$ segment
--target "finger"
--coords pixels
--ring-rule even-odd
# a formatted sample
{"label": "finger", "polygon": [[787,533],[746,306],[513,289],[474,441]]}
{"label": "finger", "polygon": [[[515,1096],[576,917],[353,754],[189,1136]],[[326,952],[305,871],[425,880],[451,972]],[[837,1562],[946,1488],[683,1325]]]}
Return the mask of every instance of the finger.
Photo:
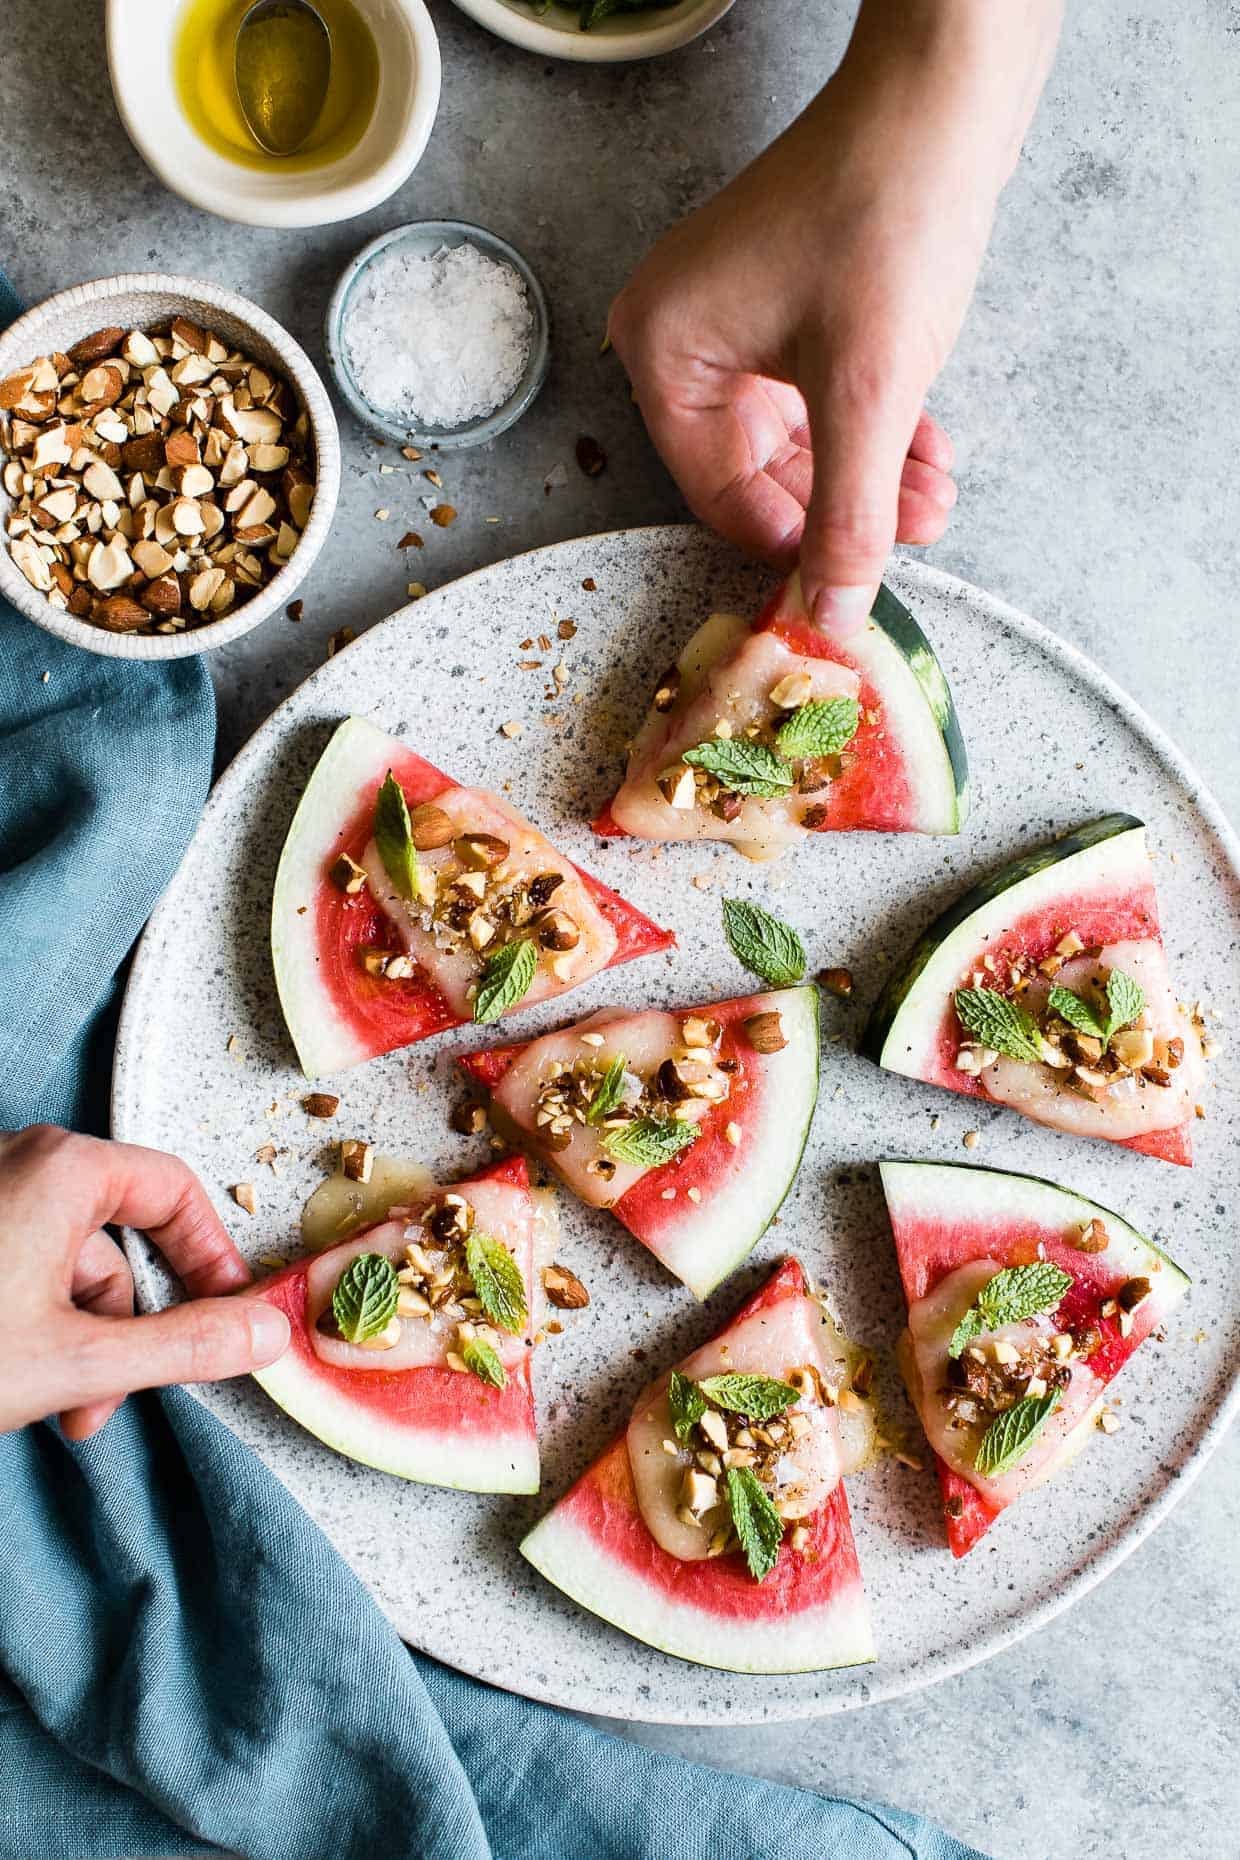
{"label": "finger", "polygon": [[909,456],[946,473],[950,472],[954,463],[954,445],[946,431],[927,413],[923,410],[909,447]]}
{"label": "finger", "polygon": [[100,1402],[63,1410],[58,1418],[61,1429],[66,1438],[77,1441],[84,1440],[99,1432],[121,1405],[122,1397],[117,1397]]}
{"label": "finger", "polygon": [[133,1308],[133,1283],[132,1274],[122,1251],[106,1234],[97,1230],[84,1241],[73,1264],[70,1294],[78,1308],[94,1315],[117,1317],[131,1315]]}
{"label": "finger", "polygon": [[35,1126],[10,1139],[4,1150],[9,1215],[40,1233],[48,1228],[48,1209],[54,1209],[57,1224],[75,1236],[114,1221],[144,1229],[166,1257],[193,1296],[222,1294],[250,1281],[251,1274],[229,1237],[196,1175],[179,1159],[141,1146],[99,1141],[46,1126]]}
{"label": "finger", "polygon": [[901,477],[921,408],[922,386],[893,370],[889,373],[834,367],[807,397],[814,445],[814,484],[801,547],[801,572],[807,610],[816,624],[833,637],[846,638],[864,625],[896,535]]}
{"label": "finger", "polygon": [[951,478],[910,458],[906,463],[901,481],[897,517],[897,541],[903,544],[924,546],[938,541],[946,529],[957,498],[957,487]]}
{"label": "finger", "polygon": [[80,1315],[67,1330],[59,1357],[63,1383],[57,1404],[63,1410],[88,1408],[139,1389],[178,1383],[220,1380],[250,1372],[274,1361],[289,1344],[289,1325],[284,1313],[257,1297],[197,1300],[161,1312],[136,1318],[102,1319]]}

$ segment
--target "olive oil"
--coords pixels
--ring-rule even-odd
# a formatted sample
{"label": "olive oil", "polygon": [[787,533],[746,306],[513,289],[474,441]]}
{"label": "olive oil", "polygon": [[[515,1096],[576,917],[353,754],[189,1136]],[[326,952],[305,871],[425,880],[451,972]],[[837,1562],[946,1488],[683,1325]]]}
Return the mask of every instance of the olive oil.
{"label": "olive oil", "polygon": [[251,0],[186,0],[174,49],[174,79],[179,100],[193,129],[208,146],[241,165],[269,172],[298,172],[323,167],[349,153],[361,138],[370,122],[378,90],[379,60],[374,38],[351,0],[315,0],[333,40],[331,77],[321,116],[305,144],[290,156],[273,155],[260,147],[247,127],[235,90],[234,59],[237,31]]}

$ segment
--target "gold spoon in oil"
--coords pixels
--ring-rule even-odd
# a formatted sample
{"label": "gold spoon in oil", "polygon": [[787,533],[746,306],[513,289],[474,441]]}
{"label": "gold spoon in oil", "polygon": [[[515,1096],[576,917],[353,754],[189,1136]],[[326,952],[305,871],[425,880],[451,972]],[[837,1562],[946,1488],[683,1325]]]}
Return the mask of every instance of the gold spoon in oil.
{"label": "gold spoon in oil", "polygon": [[245,121],[256,142],[266,151],[279,156],[294,154],[310,136],[322,112],[329,84],[332,52],[329,28],[311,0],[255,0],[243,17],[237,31],[234,66],[237,95]]}

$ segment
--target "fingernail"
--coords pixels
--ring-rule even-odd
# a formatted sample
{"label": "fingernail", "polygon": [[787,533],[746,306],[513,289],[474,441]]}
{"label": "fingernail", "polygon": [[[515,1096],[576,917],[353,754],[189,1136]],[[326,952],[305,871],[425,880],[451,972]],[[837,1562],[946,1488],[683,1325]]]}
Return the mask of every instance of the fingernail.
{"label": "fingernail", "polygon": [[248,1314],[252,1352],[256,1367],[264,1367],[277,1359],[289,1345],[290,1329],[288,1319],[282,1311],[260,1299],[253,1299]]}
{"label": "fingernail", "polygon": [[824,632],[839,638],[845,638],[857,632],[864,624],[872,607],[873,590],[865,585],[822,589],[813,601],[812,620]]}

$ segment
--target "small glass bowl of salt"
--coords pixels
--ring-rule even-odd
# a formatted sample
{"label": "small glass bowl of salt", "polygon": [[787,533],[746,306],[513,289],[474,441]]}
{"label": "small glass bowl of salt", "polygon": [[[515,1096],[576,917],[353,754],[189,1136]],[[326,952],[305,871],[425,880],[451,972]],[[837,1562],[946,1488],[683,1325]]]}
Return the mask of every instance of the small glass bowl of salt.
{"label": "small glass bowl of salt", "polygon": [[542,288],[524,257],[505,241],[480,226],[458,221],[423,221],[392,229],[367,245],[343,272],[326,313],[326,353],[343,397],[363,424],[393,442],[448,449],[480,444],[505,431],[527,410],[544,382],[549,360],[549,312]]}

